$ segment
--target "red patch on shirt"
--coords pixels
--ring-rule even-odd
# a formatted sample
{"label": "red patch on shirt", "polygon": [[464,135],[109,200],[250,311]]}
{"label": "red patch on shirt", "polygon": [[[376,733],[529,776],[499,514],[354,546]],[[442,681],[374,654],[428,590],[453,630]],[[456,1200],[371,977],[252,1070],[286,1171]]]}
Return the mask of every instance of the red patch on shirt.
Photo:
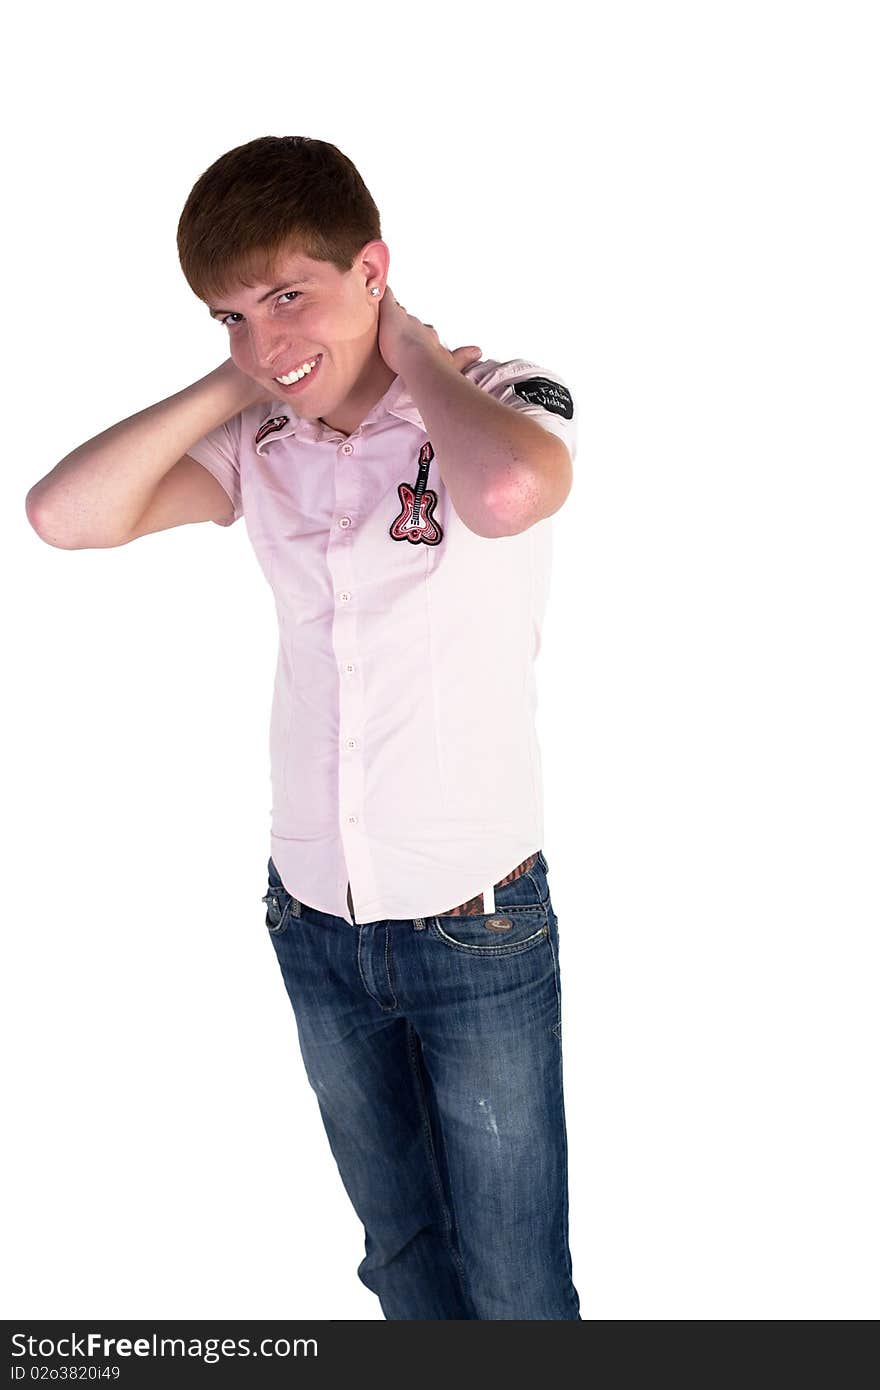
{"label": "red patch on shirt", "polygon": [[283,416],[269,417],[259,428],[255,436],[254,442],[256,446],[266,437],[270,434],[276,432],[285,426],[289,421],[289,417]]}
{"label": "red patch on shirt", "polygon": [[394,540],[407,540],[414,544],[422,544],[437,545],[443,538],[442,528],[433,515],[438,499],[436,491],[427,488],[426,484],[431,460],[435,456],[430,441],[426,441],[419,453],[417,480],[415,484],[400,482],[397,487],[402,509],[389,528],[389,533]]}

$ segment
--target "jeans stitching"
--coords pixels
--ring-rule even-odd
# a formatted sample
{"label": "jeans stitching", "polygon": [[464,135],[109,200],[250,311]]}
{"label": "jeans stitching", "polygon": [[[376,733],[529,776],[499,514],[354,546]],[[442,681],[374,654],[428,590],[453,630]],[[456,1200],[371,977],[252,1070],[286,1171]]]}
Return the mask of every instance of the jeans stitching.
{"label": "jeans stitching", "polygon": [[[384,1013],[395,1012],[398,1006],[395,996],[394,1003],[390,1005],[386,1004],[373,992],[368,983],[362,967],[362,960],[363,928],[355,928],[358,933],[356,948],[356,957],[358,974],[365,992],[369,998],[373,999],[376,1004]],[[388,945],[386,937],[386,971],[387,969],[387,953]],[[394,992],[389,979],[389,985],[393,997]]]}
{"label": "jeans stitching", "polygon": [[[443,928],[438,924],[437,931],[441,939],[446,943],[462,951],[471,952],[489,956],[502,957],[520,953],[535,946],[543,936],[548,935],[546,922],[539,930],[523,940],[511,945],[503,944],[496,946],[485,946],[459,942],[444,932]],[[496,915],[504,915],[503,909]]]}
{"label": "jeans stitching", "polygon": [[384,926],[385,936],[385,953],[386,975],[389,989],[393,1002],[392,1008],[398,1009],[398,1003],[394,987],[392,975],[391,942],[391,938],[392,934],[387,924]]}
{"label": "jeans stitching", "polygon": [[557,998],[557,1021],[552,1030],[556,1037],[561,1040],[561,1003],[559,963],[556,950],[554,949],[552,939],[548,931],[548,942],[551,948],[553,958],[554,970],[554,980]]}

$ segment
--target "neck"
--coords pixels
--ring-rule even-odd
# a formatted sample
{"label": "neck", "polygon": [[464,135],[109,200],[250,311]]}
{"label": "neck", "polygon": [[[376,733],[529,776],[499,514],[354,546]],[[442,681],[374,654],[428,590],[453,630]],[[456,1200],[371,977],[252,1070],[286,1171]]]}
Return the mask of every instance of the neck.
{"label": "neck", "polygon": [[397,375],[382,358],[377,348],[368,360],[347,398],[327,416],[319,417],[328,428],[346,435],[352,434],[376,404],[384,395]]}

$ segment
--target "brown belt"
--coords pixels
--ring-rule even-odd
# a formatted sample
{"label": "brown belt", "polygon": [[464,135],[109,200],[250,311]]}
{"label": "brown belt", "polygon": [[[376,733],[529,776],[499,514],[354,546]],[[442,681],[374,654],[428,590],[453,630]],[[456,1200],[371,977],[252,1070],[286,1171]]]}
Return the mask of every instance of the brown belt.
{"label": "brown belt", "polygon": [[[483,915],[485,911],[483,894],[481,893],[475,897],[438,915],[442,916],[465,915]],[[538,859],[538,852],[534,852],[494,885],[496,889],[514,880],[531,869]],[[349,883],[347,891],[347,898],[349,909],[353,919],[354,911],[350,887]]]}
{"label": "brown belt", "polygon": [[[469,901],[449,909],[439,915],[445,916],[458,915],[482,915],[485,911],[483,894],[481,893]],[[539,852],[535,852],[494,885],[496,889],[526,873],[536,863]]]}

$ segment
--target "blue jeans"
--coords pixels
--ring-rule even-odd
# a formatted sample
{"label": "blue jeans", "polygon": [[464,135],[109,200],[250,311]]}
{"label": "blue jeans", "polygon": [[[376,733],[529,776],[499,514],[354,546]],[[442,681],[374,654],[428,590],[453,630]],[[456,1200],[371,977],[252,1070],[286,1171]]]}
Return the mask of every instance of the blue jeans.
{"label": "blue jeans", "polygon": [[495,913],[380,921],[362,925],[313,909],[287,892],[270,857],[266,923],[296,1019],[302,1058],[343,1184],[365,1231],[365,1257],[356,1270],[361,1281],[377,1295],[386,1319],[581,1319],[569,1254],[567,1145],[563,1097],[558,921],[550,901],[546,859],[541,851],[533,868],[495,891]]}

